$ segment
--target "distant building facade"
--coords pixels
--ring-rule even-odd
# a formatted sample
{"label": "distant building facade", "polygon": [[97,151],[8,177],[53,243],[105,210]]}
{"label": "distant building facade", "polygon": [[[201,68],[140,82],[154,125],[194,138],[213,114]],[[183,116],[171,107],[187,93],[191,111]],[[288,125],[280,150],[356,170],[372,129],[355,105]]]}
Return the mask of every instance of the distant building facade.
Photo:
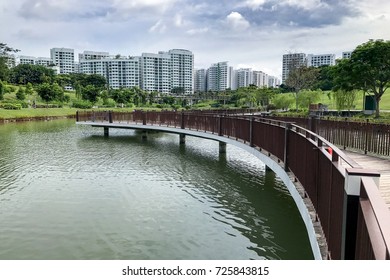
{"label": "distant building facade", "polygon": [[79,62],[79,69],[80,73],[89,74],[98,74],[106,78],[107,83],[109,88],[116,89],[123,88],[140,87],[140,57],[113,57],[105,56],[100,58],[91,58],[93,57],[82,58]]}
{"label": "distant building facade", "polygon": [[335,65],[336,59],[335,54],[323,54],[317,55],[309,54],[307,57],[307,66],[310,67],[330,66],[331,66]]}
{"label": "distant building facade", "polygon": [[345,51],[347,52],[342,52],[342,57],[343,59],[347,59],[351,58],[352,52],[350,51]]}
{"label": "distant building facade", "polygon": [[74,73],[74,49],[66,48],[54,48],[50,49],[50,57],[54,64],[54,65],[58,66],[60,70],[60,74],[65,74]]}
{"label": "distant building facade", "polygon": [[233,70],[230,66],[229,68],[228,62],[219,62],[211,65],[211,66],[207,71],[207,91],[224,91],[228,88],[231,88],[232,82],[232,74]]}
{"label": "distant building facade", "polygon": [[194,92],[206,92],[207,87],[206,76],[206,70],[204,69],[196,69],[194,75]]}
{"label": "distant building facade", "polygon": [[290,54],[285,54],[283,55],[282,66],[282,83],[285,83],[288,77],[289,72],[292,68],[297,67],[304,65],[307,65],[306,54],[304,53],[288,53]]}
{"label": "distant building facade", "polygon": [[187,50],[181,49],[173,49],[168,52],[170,56],[170,61],[171,91],[175,90],[177,94],[178,93],[182,93],[186,95],[194,93],[194,79],[193,81],[194,73],[194,56],[192,52]]}

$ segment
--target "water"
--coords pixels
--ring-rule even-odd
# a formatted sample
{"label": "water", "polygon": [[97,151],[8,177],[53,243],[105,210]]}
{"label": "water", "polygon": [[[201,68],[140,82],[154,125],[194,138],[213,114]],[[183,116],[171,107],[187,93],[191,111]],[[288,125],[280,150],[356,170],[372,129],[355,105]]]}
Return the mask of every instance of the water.
{"label": "water", "polygon": [[306,231],[295,205],[283,184],[272,172],[265,172],[265,166],[258,160],[244,151],[228,145],[226,157],[219,155],[217,142],[187,136],[185,145],[179,145],[178,135],[158,133],[150,134],[147,141],[142,141],[140,133],[130,130],[110,130],[110,138],[104,138],[102,129],[75,125],[73,120],[55,121],[0,125],[0,259],[214,259],[311,259],[312,255]]}

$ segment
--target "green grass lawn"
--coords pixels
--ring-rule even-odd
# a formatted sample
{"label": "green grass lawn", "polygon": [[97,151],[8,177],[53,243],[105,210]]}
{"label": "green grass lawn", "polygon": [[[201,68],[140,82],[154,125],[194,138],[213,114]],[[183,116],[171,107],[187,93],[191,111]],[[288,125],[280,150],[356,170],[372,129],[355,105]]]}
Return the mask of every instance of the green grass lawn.
{"label": "green grass lawn", "polygon": [[49,108],[51,109],[41,108],[34,109],[30,108],[24,108],[20,110],[8,110],[0,109],[0,119],[4,119],[25,118],[48,117],[54,117],[71,116],[76,114],[77,109],[73,108]]}
{"label": "green grass lawn", "polygon": [[[318,102],[327,105],[330,110],[337,110],[335,102],[331,93],[330,94],[331,99],[329,99],[328,94],[328,92],[324,92],[321,97],[321,100]],[[390,110],[390,89],[386,91],[386,92],[382,97],[381,101],[380,102],[380,109],[383,110]],[[355,110],[362,110],[363,108],[363,91],[359,91],[355,102]]]}

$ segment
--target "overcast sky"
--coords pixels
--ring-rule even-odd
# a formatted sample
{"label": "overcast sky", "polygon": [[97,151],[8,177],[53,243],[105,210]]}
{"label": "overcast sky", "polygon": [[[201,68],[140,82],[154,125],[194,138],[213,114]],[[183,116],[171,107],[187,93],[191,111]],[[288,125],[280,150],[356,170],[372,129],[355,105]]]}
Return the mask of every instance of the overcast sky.
{"label": "overcast sky", "polygon": [[338,58],[343,51],[353,50],[356,46],[371,39],[390,39],[390,0],[330,0],[326,1],[314,0],[135,0],[0,0],[0,41],[21,50],[20,55],[25,55],[49,57],[51,47],[65,47],[75,49],[75,57],[84,50],[105,51],[115,54],[138,56],[145,52],[167,51],[174,48],[190,49],[195,55],[195,68],[208,68],[212,62],[227,61],[235,68],[248,67],[281,77],[282,54],[293,52],[300,52],[317,54],[334,53]]}

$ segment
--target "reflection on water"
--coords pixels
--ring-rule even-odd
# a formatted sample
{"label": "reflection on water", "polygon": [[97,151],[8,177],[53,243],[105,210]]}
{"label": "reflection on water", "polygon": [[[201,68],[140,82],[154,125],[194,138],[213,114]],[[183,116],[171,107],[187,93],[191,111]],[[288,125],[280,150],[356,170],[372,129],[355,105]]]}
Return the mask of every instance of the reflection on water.
{"label": "reflection on water", "polygon": [[279,179],[272,172],[266,171],[262,163],[244,151],[228,146],[226,157],[218,154],[218,142],[188,137],[185,145],[179,145],[178,136],[160,133],[149,134],[147,141],[142,141],[139,133],[129,130],[110,130],[110,138],[103,137],[102,129],[76,126],[71,120],[0,125],[0,259],[303,259],[312,258],[306,231],[291,197]]}

